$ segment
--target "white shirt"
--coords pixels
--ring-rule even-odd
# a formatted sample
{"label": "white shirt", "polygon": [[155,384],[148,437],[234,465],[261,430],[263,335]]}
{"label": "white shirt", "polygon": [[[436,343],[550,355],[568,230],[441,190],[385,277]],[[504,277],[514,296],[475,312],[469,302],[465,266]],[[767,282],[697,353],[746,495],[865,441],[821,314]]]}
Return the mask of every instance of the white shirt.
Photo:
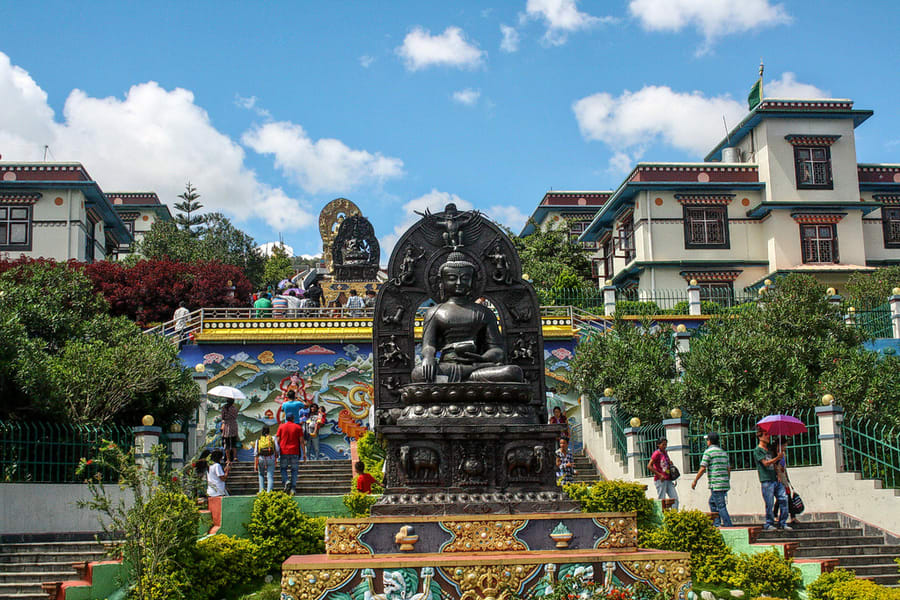
{"label": "white shirt", "polygon": [[173,317],[176,321],[175,325],[175,329],[179,331],[183,330],[186,326],[187,319],[190,313],[188,309],[184,307],[179,307],[174,313]]}
{"label": "white shirt", "polygon": [[209,467],[207,477],[208,484],[207,491],[207,496],[212,497],[229,495],[225,487],[224,474],[224,470],[220,463],[214,463]]}

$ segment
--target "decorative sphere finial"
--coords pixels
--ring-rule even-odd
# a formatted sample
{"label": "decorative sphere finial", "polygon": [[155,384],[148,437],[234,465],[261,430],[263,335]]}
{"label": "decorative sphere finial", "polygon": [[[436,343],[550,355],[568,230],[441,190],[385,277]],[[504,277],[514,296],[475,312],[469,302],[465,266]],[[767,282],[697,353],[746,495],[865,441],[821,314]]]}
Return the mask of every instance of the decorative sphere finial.
{"label": "decorative sphere finial", "polygon": [[[604,283],[605,286],[612,286],[612,282],[613,283],[611,279],[606,279]],[[898,289],[900,289],[899,287]],[[900,293],[899,291],[898,293]]]}
{"label": "decorative sphere finial", "polygon": [[641,420],[637,417],[633,417],[629,422],[630,426],[633,428],[637,428],[641,426]]}
{"label": "decorative sphere finial", "polygon": [[698,285],[698,281],[695,279],[691,279],[689,283],[690,283],[691,286],[696,286]]}
{"label": "decorative sphere finial", "polygon": [[679,419],[681,418],[683,413],[681,409],[676,407],[677,408],[673,408],[670,412],[670,416],[674,419]]}
{"label": "decorative sphere finial", "polygon": [[676,331],[679,333],[684,333],[688,330],[684,324],[678,324],[676,327]]}
{"label": "decorative sphere finial", "polygon": [[834,399],[833,395],[829,394],[824,394],[821,400],[823,405],[828,406],[828,405],[832,405],[834,403]]}
{"label": "decorative sphere finial", "polygon": [[144,426],[148,427],[153,426],[153,425],[155,421],[153,416],[151,415],[145,415],[142,419],[141,421]]}
{"label": "decorative sphere finial", "polygon": [[900,295],[900,287],[894,287],[892,290],[892,294],[896,296],[896,295]]}
{"label": "decorative sphere finial", "polygon": [[605,397],[612,397],[614,393],[614,389],[610,387],[606,387],[603,392]]}
{"label": "decorative sphere finial", "polygon": [[205,365],[201,363],[199,363],[195,365],[194,370],[199,373],[201,373],[205,372]]}
{"label": "decorative sphere finial", "polygon": [[833,287],[829,287],[826,291],[826,295],[831,296],[835,296],[836,294],[837,293],[835,288]]}
{"label": "decorative sphere finial", "polygon": [[851,314],[856,312],[856,311],[855,307],[852,306],[848,308],[848,312],[851,313]]}
{"label": "decorative sphere finial", "polygon": [[772,285],[772,280],[770,279],[765,279],[764,281],[764,285],[767,286],[767,287]]}
{"label": "decorative sphere finial", "polygon": [[176,422],[177,423],[173,423],[170,427],[170,432],[173,433],[180,433],[182,429],[182,428],[181,424]]}

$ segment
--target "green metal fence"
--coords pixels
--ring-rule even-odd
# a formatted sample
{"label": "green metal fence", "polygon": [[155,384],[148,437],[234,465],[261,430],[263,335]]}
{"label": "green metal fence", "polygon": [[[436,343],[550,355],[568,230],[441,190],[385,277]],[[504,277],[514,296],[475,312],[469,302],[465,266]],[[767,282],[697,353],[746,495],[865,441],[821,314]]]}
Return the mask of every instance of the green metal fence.
{"label": "green metal fence", "polygon": [[[699,468],[702,455],[707,446],[704,437],[709,432],[719,432],[721,446],[728,454],[732,470],[755,470],[754,450],[758,444],[756,436],[756,424],[763,416],[738,416],[720,420],[697,418],[690,419],[688,439],[690,463],[690,472],[696,472]],[[786,458],[788,467],[821,465],[821,447],[818,439],[819,429],[818,420],[813,408],[785,413],[801,419],[807,428],[807,432],[787,438]]]}
{"label": "green metal fence", "polygon": [[851,315],[850,306],[854,308],[851,318],[854,324],[873,338],[889,338],[893,336],[891,311],[889,301],[880,304],[857,301],[852,303],[846,302],[843,307],[844,315]]}
{"label": "green metal fence", "polygon": [[602,416],[602,412],[599,399],[593,397],[588,400],[589,404],[590,416],[594,423],[595,429],[602,430],[603,425]]}
{"label": "green metal fence", "polygon": [[863,478],[880,480],[885,488],[900,489],[900,433],[897,429],[875,424],[868,420],[847,415],[841,424],[844,470],[860,472]]}
{"label": "green metal fence", "polygon": [[613,437],[615,444],[615,450],[621,460],[626,460],[627,454],[627,444],[624,430],[629,426],[628,423],[629,417],[622,412],[619,408],[614,406],[611,412],[611,422]]}
{"label": "green metal fence", "polygon": [[[125,448],[130,448],[135,441],[130,427],[112,425],[108,426],[98,426],[32,422],[0,421],[0,482],[67,483],[79,483],[83,480],[74,473],[82,458],[89,459],[96,457],[98,447],[103,440],[110,440]],[[105,474],[107,481],[111,481],[112,474]]]}
{"label": "green metal fence", "polygon": [[661,423],[645,425],[638,428],[636,444],[639,455],[639,464],[640,472],[642,477],[649,477],[653,475],[649,470],[647,466],[653,453],[657,448],[657,443],[660,439],[665,437],[665,426]]}
{"label": "green metal fence", "polygon": [[603,314],[603,293],[601,289],[593,287],[587,287],[583,288],[535,288],[539,301],[542,306],[573,306],[588,310],[593,313],[599,314]]}

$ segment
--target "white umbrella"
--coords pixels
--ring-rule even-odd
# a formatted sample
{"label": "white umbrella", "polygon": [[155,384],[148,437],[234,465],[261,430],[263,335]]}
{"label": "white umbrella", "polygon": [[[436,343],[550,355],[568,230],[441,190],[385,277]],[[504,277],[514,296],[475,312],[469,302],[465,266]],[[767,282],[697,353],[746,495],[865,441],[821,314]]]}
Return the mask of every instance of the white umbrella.
{"label": "white umbrella", "polygon": [[231,386],[222,386],[220,385],[208,390],[207,394],[209,395],[237,400],[242,400],[247,398],[241,390]]}

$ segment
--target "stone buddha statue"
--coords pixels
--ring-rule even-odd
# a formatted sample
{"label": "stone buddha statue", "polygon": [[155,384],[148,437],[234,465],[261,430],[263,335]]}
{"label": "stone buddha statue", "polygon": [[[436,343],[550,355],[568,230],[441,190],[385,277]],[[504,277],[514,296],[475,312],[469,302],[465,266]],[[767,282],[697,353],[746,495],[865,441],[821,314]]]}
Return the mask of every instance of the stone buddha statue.
{"label": "stone buddha statue", "polygon": [[471,298],[476,268],[462,253],[454,251],[449,254],[439,271],[441,303],[430,308],[424,317],[422,344],[422,363],[412,371],[412,381],[432,383],[446,376],[446,382],[502,382],[517,383],[523,381],[523,372],[519,366],[506,364],[505,348],[494,313],[484,305],[478,304]]}

